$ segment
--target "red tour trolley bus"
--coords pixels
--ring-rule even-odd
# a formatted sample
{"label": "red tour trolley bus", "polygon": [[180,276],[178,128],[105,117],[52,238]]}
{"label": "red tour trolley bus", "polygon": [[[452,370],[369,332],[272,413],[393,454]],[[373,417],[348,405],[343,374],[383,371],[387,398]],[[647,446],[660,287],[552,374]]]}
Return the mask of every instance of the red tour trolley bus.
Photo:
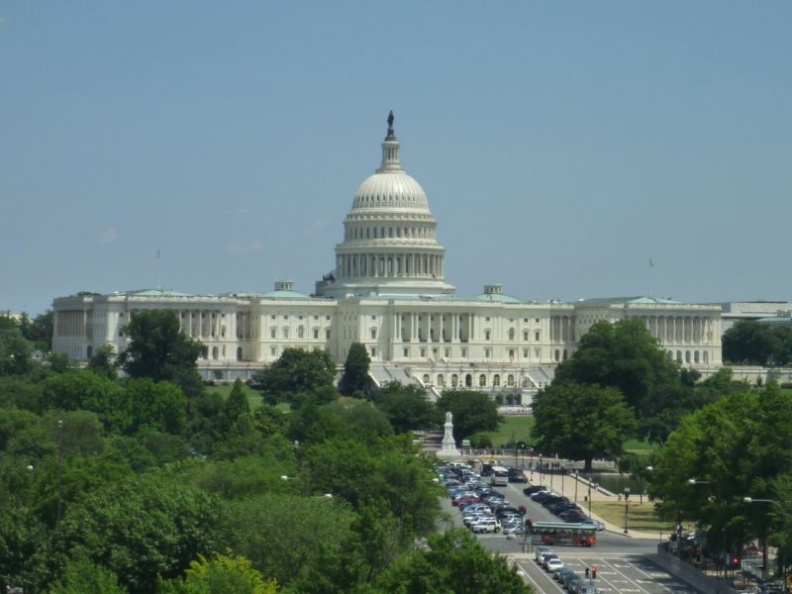
{"label": "red tour trolley bus", "polygon": [[597,526],[592,524],[571,523],[557,522],[533,522],[530,526],[530,538],[532,543],[538,545],[565,546],[577,546],[590,547],[596,544],[597,536]]}

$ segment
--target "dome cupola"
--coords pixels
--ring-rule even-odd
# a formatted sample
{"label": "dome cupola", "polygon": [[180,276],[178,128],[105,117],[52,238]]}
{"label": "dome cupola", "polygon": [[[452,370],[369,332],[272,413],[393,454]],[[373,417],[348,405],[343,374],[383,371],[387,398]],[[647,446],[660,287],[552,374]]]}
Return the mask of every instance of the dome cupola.
{"label": "dome cupola", "polygon": [[360,185],[355,195],[352,207],[344,222],[344,241],[336,246],[336,269],[317,284],[317,294],[332,297],[396,294],[451,294],[455,288],[443,282],[445,249],[436,240],[436,221],[430,211],[425,192],[418,182],[408,175],[401,164],[400,145],[393,128],[394,116],[390,111],[386,136],[382,144],[382,160],[379,168]]}

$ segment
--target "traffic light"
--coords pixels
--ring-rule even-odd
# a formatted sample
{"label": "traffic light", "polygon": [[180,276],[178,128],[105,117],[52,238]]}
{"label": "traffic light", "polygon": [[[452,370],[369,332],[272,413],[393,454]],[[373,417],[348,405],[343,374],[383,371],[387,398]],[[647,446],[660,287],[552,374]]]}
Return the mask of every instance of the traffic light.
{"label": "traffic light", "polygon": [[588,579],[590,578],[590,569],[587,565],[585,568],[585,578]]}
{"label": "traffic light", "polygon": [[597,566],[592,566],[591,572],[592,576],[592,579],[596,579],[598,570]]}
{"label": "traffic light", "polygon": [[532,527],[533,523],[532,519],[530,518],[526,518],[525,523],[526,528],[530,529]]}

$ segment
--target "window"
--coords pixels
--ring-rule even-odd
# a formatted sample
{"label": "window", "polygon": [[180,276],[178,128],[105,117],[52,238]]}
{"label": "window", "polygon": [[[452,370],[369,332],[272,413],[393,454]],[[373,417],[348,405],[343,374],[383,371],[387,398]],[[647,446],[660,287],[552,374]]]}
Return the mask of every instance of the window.
{"label": "window", "polygon": [[331,334],[330,329],[326,329],[325,332],[325,339],[328,340],[330,339]]}
{"label": "window", "polygon": [[463,347],[461,350],[461,357],[463,358],[467,358],[467,348]]}
{"label": "window", "polygon": [[523,341],[527,342],[529,339],[529,333],[528,331],[524,331],[523,334]]}
{"label": "window", "polygon": [[495,374],[493,378],[493,386],[496,387],[500,387],[501,383],[501,379],[499,374]]}
{"label": "window", "polygon": [[529,358],[529,349],[525,348],[527,349],[523,349],[523,358]]}
{"label": "window", "polygon": [[272,339],[276,339],[276,333],[277,331],[275,327],[272,327],[270,332],[271,336]]}
{"label": "window", "polygon": [[422,380],[424,384],[429,384],[430,382],[430,376],[427,374],[423,374]]}
{"label": "window", "polygon": [[273,346],[272,348],[271,346],[271,355],[272,357],[276,357],[277,355],[277,347]]}
{"label": "window", "polygon": [[488,328],[486,331],[485,329],[485,340],[490,340],[491,338],[491,332]]}
{"label": "window", "polygon": [[508,334],[510,342],[515,340],[515,332],[514,328],[510,328]]}
{"label": "window", "polygon": [[283,327],[282,330],[282,334],[284,339],[288,339],[289,337],[289,328],[287,327]]}
{"label": "window", "polygon": [[485,358],[489,359],[490,357],[491,359],[491,350],[490,348],[486,348],[485,351]]}
{"label": "window", "polygon": [[540,341],[540,331],[535,331],[534,335],[535,339],[535,341]]}
{"label": "window", "polygon": [[426,348],[424,347],[423,346],[420,350],[420,356],[423,357],[421,358],[426,357]]}
{"label": "window", "polygon": [[318,328],[314,328],[313,331],[313,337],[314,339],[318,339],[319,337],[319,330]]}
{"label": "window", "polygon": [[439,387],[443,387],[445,386],[445,382],[444,375],[442,374],[438,374],[437,378],[437,382],[436,382]]}
{"label": "window", "polygon": [[371,328],[370,330],[371,338],[372,340],[376,339],[377,335],[377,329],[375,328]]}
{"label": "window", "polygon": [[303,326],[299,326],[298,329],[298,338],[303,339],[305,333],[304,328]]}
{"label": "window", "polygon": [[509,374],[507,377],[507,386],[510,387],[514,387],[515,385],[515,378],[513,374]]}
{"label": "window", "polygon": [[372,358],[376,357],[376,348],[372,347],[370,350],[371,352],[370,354]]}
{"label": "window", "polygon": [[409,356],[409,348],[405,347],[404,349],[403,347],[403,356],[406,358],[410,357]]}
{"label": "window", "polygon": [[485,374],[481,374],[479,377],[479,387],[486,387],[487,383]]}
{"label": "window", "polygon": [[454,389],[455,388],[458,386],[458,375],[456,374],[452,374],[451,379],[451,385]]}

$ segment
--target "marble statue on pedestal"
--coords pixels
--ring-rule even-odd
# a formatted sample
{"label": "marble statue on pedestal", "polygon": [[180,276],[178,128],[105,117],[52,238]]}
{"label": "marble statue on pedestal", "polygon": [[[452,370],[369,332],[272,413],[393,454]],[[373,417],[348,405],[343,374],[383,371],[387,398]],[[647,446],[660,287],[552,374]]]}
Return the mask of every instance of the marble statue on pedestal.
{"label": "marble statue on pedestal", "polygon": [[444,434],[440,451],[437,454],[438,457],[459,457],[463,454],[457,449],[453,434],[453,416],[451,412],[447,412],[444,427]]}

